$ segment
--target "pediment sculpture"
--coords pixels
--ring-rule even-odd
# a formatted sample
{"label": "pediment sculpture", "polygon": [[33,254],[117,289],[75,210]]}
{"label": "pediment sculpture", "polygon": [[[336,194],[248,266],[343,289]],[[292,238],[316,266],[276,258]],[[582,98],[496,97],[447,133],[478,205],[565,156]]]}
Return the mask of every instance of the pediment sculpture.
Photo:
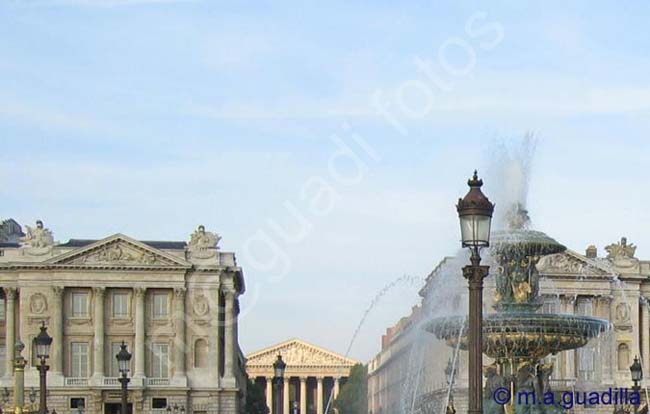
{"label": "pediment sculpture", "polygon": [[152,252],[132,246],[127,243],[121,242],[113,242],[70,260],[64,262],[68,264],[87,265],[112,265],[116,264],[133,265],[155,265],[168,264],[169,260],[164,260]]}
{"label": "pediment sculpture", "polygon": [[188,251],[192,258],[203,259],[207,259],[216,256],[217,250],[219,249],[218,244],[221,238],[218,234],[206,231],[204,226],[200,225],[197,229],[191,236],[188,245]]}
{"label": "pediment sculpture", "polygon": [[23,242],[23,246],[28,254],[33,255],[41,255],[49,253],[54,243],[53,233],[48,228],[44,228],[43,222],[40,220],[36,220],[36,226],[32,228],[31,226],[26,225],[25,227],[27,231],[25,236],[21,237],[21,241]]}

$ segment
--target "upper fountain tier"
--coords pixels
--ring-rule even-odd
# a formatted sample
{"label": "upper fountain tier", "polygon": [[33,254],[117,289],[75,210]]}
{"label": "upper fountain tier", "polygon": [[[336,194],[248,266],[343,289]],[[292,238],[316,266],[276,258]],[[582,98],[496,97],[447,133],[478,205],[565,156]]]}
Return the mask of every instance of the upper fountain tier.
{"label": "upper fountain tier", "polygon": [[497,266],[493,267],[496,278],[497,290],[495,298],[495,307],[506,311],[511,310],[535,309],[542,305],[539,300],[539,277],[536,266],[542,256],[564,252],[566,247],[544,233],[529,229],[530,221],[527,210],[520,204],[516,204],[507,212],[506,219],[507,229],[494,231],[491,240],[490,256]]}

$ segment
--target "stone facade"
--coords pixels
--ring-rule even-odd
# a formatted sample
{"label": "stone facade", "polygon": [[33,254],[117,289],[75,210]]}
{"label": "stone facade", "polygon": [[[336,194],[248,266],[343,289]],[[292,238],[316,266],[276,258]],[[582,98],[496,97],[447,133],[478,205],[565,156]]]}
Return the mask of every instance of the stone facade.
{"label": "stone facade", "polygon": [[15,341],[20,338],[26,345],[23,355],[28,361],[25,376],[27,395],[32,387],[38,392],[38,377],[33,341],[44,321],[53,340],[48,365],[48,408],[59,413],[77,412],[75,407],[83,400],[84,412],[110,414],[119,411],[120,392],[115,354],[123,340],[133,355],[130,368],[129,403],[134,414],[179,413],[231,414],[240,413],[245,390],[244,359],[237,340],[238,298],[245,290],[242,269],[237,265],[234,254],[220,251],[218,245],[219,237],[200,226],[192,235],[189,242],[139,241],[122,234],[116,234],[101,240],[72,239],[65,243],[56,243],[51,232],[39,221],[34,228],[27,226],[18,243],[6,240],[0,247],[0,358],[0,387],[13,390],[12,365]]}
{"label": "stone facade", "polygon": [[359,362],[326,350],[298,339],[293,339],[253,353],[247,356],[246,370],[249,378],[264,387],[268,409],[273,410],[273,378],[274,374],[273,365],[279,354],[286,363],[285,378],[283,390],[283,410],[281,414],[288,414],[293,413],[292,408],[295,402],[301,413],[308,414],[324,414],[331,395],[333,401],[337,396],[341,386],[345,383],[352,367]]}
{"label": "stone facade", "polygon": [[[624,239],[605,248],[607,254],[599,257],[596,247],[590,245],[584,255],[571,250],[543,258],[537,266],[541,276],[540,291],[544,299],[544,305],[540,312],[588,315],[608,320],[612,323],[612,330],[581,349],[563,352],[547,358],[546,362],[553,364],[551,386],[553,390],[580,390],[597,391],[612,387],[628,387],[632,386],[629,368],[636,355],[642,359],[644,373],[650,372],[650,262],[635,258],[636,247]],[[419,341],[418,350],[423,356],[422,370],[418,373],[420,380],[418,404],[434,406],[433,412],[443,412],[439,402],[445,400],[448,387],[445,371],[453,356],[453,350],[430,334],[422,341],[420,321],[426,318],[423,309],[430,309],[432,283],[448,262],[457,259],[445,258],[429,276],[421,292],[422,303],[394,327],[389,328],[383,339],[382,350],[369,364],[369,413],[399,413],[402,402],[402,387],[410,381],[414,371],[408,368],[415,341]],[[460,412],[466,411],[467,374],[466,352],[460,352],[453,395],[456,409]],[[493,312],[494,285],[493,278],[487,278],[484,297],[484,313]],[[642,386],[650,386],[650,378],[645,378]],[[593,407],[595,413],[609,407]],[[459,296],[458,301],[463,304],[467,299]],[[491,362],[484,356],[485,365]],[[583,407],[575,407],[575,411],[581,411]]]}

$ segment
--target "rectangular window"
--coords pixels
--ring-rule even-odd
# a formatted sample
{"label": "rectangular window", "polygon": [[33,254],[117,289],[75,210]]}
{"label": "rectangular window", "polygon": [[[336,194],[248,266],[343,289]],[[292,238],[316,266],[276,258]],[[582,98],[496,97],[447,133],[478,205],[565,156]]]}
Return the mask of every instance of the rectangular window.
{"label": "rectangular window", "polygon": [[3,298],[1,299],[0,300],[0,321],[4,321],[6,316],[5,315],[5,299]]}
{"label": "rectangular window", "polygon": [[164,319],[168,317],[168,306],[169,296],[167,293],[157,292],[153,294],[153,319]]}
{"label": "rectangular window", "polygon": [[88,343],[82,342],[71,342],[71,377],[76,378],[84,378],[88,377]]}
{"label": "rectangular window", "polygon": [[118,362],[116,356],[120,351],[121,342],[113,342],[112,344],[111,342],[110,367],[110,374],[112,377],[116,377],[120,376],[119,367]]}
{"label": "rectangular window", "polygon": [[152,409],[163,409],[167,408],[167,399],[165,398],[152,398]]}
{"label": "rectangular window", "polygon": [[169,347],[169,345],[165,343],[154,343],[152,346],[152,378],[168,378]]}
{"label": "rectangular window", "polygon": [[114,293],[112,296],[112,313],[114,318],[127,318],[129,311],[129,302],[128,304],[129,295],[126,293]]}
{"label": "rectangular window", "polygon": [[85,398],[71,398],[70,401],[70,408],[73,409],[81,409],[85,408]]}
{"label": "rectangular window", "polygon": [[71,294],[72,310],[72,317],[88,317],[88,294],[83,292],[74,292]]}

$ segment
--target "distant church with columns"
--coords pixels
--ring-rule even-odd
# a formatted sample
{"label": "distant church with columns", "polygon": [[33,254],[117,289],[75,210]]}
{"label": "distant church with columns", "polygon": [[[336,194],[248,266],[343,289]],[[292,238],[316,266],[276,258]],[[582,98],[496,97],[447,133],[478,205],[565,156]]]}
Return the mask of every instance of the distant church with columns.
{"label": "distant church with columns", "polygon": [[120,406],[119,372],[115,356],[123,340],[132,354],[128,400],[129,412],[139,414],[240,414],[246,389],[244,358],[238,343],[239,297],[245,289],[242,269],[237,264],[234,253],[222,252],[218,245],[220,237],[200,226],[187,241],[140,241],[122,234],[115,234],[99,240],[72,239],[64,243],[55,242],[52,232],[39,220],[34,227],[25,226],[25,230],[13,219],[0,222],[0,387],[6,395],[0,403],[5,410],[13,404],[13,365],[16,339],[26,344],[23,356],[29,361],[25,372],[26,394],[39,387],[33,340],[44,322],[53,341],[48,364],[48,409],[61,413],[118,414]]}
{"label": "distant church with columns", "polygon": [[292,339],[250,354],[246,358],[246,372],[251,380],[264,387],[267,405],[273,414],[273,364],[280,354],[286,365],[283,391],[283,409],[281,414],[293,414],[292,407],[296,404],[301,414],[324,414],[331,396],[332,401],[337,397],[341,386],[347,381],[351,368],[359,362],[298,339]]}

